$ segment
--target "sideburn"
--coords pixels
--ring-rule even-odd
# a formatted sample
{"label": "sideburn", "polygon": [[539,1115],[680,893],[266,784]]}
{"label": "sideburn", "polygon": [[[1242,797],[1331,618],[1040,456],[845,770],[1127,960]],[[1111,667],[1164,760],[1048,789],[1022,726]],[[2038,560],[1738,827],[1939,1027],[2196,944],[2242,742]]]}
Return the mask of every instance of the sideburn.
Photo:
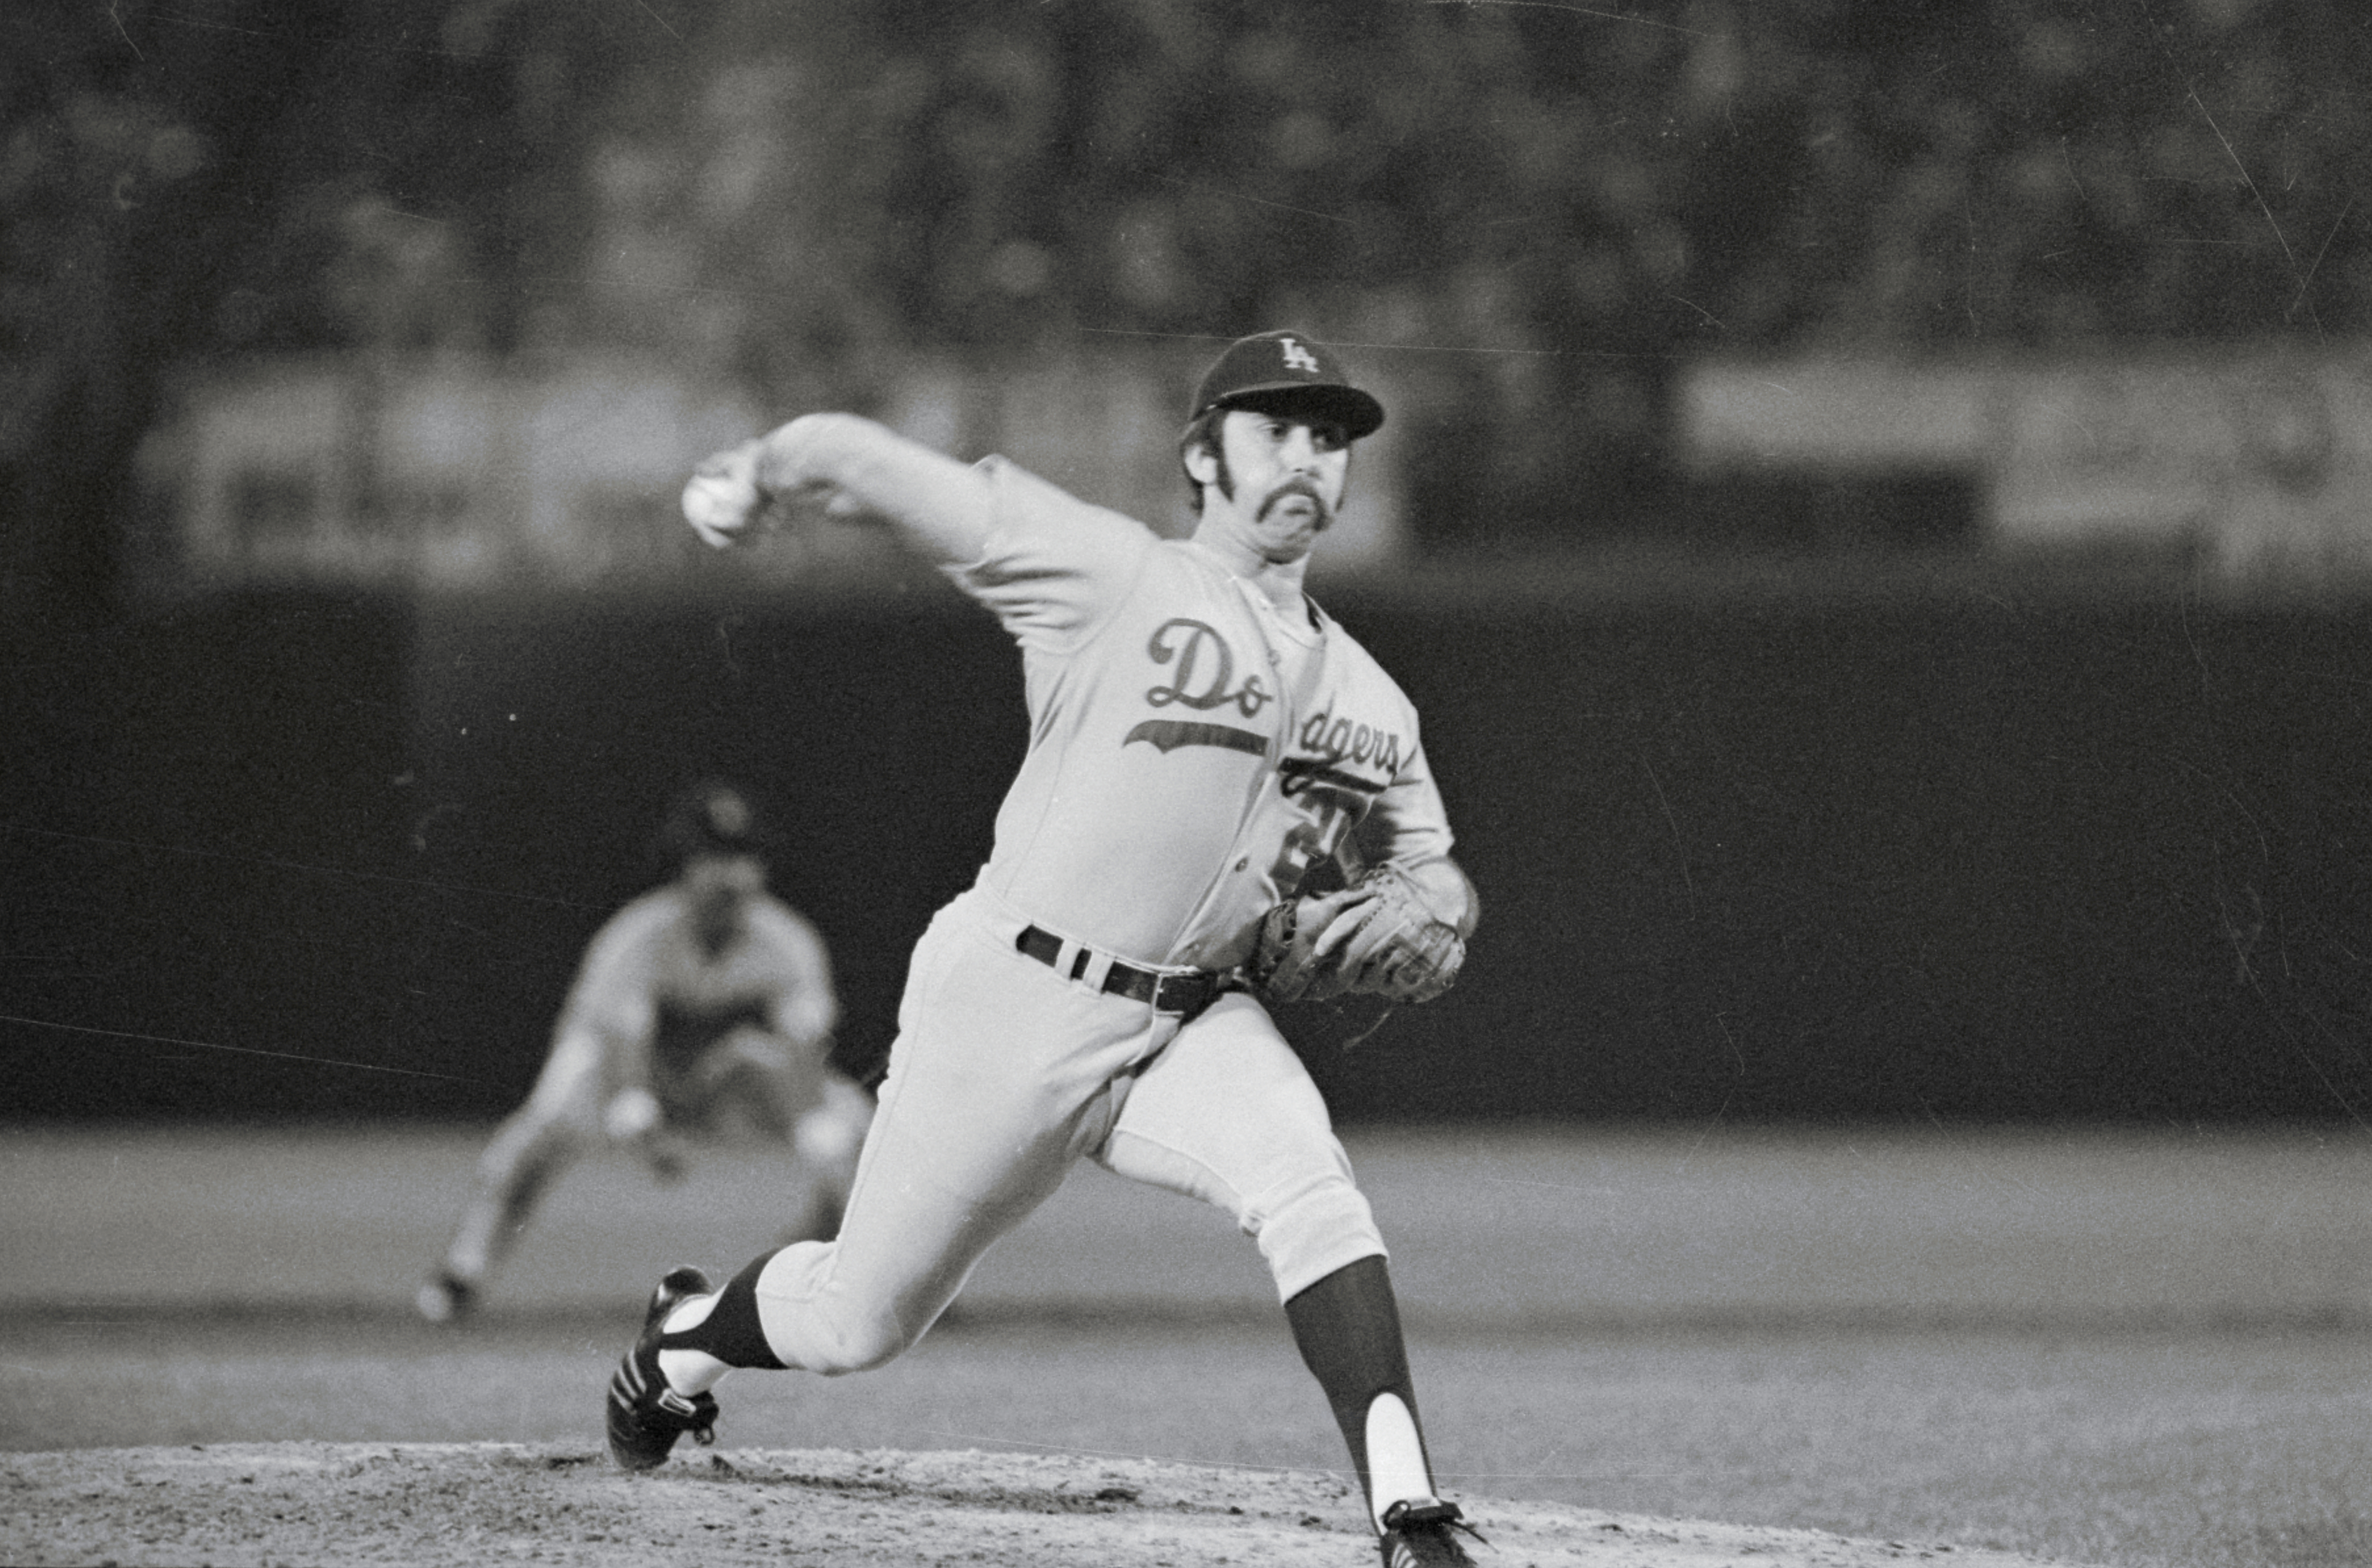
{"label": "sideburn", "polygon": [[[1181,442],[1181,449],[1190,451],[1198,447],[1209,453],[1215,462],[1215,484],[1224,497],[1232,501],[1235,494],[1232,478],[1218,436],[1217,422],[1225,411],[1214,410],[1206,412],[1190,426]],[[1202,513],[1204,486],[1189,473],[1190,499],[1194,513],[1199,517]]]}

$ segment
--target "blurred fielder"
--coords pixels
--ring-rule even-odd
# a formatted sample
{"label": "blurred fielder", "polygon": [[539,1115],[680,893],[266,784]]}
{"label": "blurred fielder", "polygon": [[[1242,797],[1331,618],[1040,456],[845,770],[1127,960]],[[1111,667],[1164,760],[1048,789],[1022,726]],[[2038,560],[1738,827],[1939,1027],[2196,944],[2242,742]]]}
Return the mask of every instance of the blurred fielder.
{"label": "blurred fielder", "polygon": [[676,875],[621,908],[591,939],[556,1025],[551,1053],[529,1098],[503,1123],[481,1158],[475,1185],[440,1268],[421,1285],[416,1303],[424,1318],[445,1323],[467,1315],[518,1238],[548,1185],[597,1139],[634,1148],[663,1181],[681,1175],[688,1139],[740,1134],[789,1142],[797,1164],[803,1210],[783,1232],[786,1240],[830,1237],[837,1226],[872,1106],[871,1097],[828,1063],[838,1007],[825,947],[812,924],[767,890],[759,825],[745,796],[715,780],[692,788],[673,807],[659,837]]}
{"label": "blurred fielder", "polygon": [[[977,883],[939,912],[914,950],[886,1080],[836,1241],[799,1243],[755,1260],[718,1289],[696,1269],[670,1272],[611,1384],[606,1411],[612,1456],[631,1469],[661,1465],[680,1433],[713,1441],[714,1384],[734,1366],[848,1373],[889,1362],[929,1330],[989,1245],[1054,1191],[1076,1158],[1223,1207],[1258,1241],[1301,1352],[1343,1427],[1387,1564],[1465,1564],[1459,1510],[1436,1494],[1382,1242],[1314,1085],[1273,1021],[1267,1003],[1358,993],[1418,1003],[1450,985],[1478,915],[1407,697],[1367,653],[1302,591],[1308,555],[1343,496],[1351,444],[1381,424],[1383,409],[1305,334],[1276,331],[1238,341],[1211,366],[1193,394],[1180,455],[1200,516],[1191,540],[1165,541],[1141,524],[1082,502],[997,458],[970,467],[851,414],[808,415],[708,460],[686,487],[686,517],[713,545],[753,537],[770,511],[882,518],[998,617],[1023,651],[1031,738]],[[1327,893],[1308,872],[1333,864],[1346,875]]]}

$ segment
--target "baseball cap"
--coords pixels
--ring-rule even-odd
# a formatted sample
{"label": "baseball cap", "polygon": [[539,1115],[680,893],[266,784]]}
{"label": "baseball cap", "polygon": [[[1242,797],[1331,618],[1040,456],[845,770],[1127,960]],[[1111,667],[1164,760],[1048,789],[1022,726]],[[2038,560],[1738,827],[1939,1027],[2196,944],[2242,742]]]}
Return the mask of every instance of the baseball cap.
{"label": "baseball cap", "polygon": [[1190,424],[1215,407],[1238,407],[1276,412],[1305,412],[1333,420],[1355,440],[1371,434],[1384,422],[1384,410],[1376,398],[1354,386],[1335,357],[1303,332],[1279,329],[1238,339],[1207,369],[1195,389],[1188,417]]}
{"label": "baseball cap", "polygon": [[763,854],[770,840],[747,796],[727,781],[710,777],[692,784],[677,796],[659,832],[657,848],[664,858],[679,863],[699,854]]}

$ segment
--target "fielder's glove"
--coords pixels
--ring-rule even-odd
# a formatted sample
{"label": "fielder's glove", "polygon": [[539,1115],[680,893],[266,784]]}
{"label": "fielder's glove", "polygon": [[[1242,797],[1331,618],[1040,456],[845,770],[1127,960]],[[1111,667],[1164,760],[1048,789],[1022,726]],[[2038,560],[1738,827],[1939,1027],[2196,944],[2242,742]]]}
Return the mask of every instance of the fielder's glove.
{"label": "fielder's glove", "polygon": [[1342,892],[1279,903],[1263,918],[1258,944],[1246,968],[1256,993],[1271,1002],[1316,1001],[1348,993],[1378,994],[1392,1002],[1425,1002],[1441,994],[1452,985],[1465,957],[1465,944],[1454,927],[1433,911],[1413,879],[1389,863],[1374,867]]}

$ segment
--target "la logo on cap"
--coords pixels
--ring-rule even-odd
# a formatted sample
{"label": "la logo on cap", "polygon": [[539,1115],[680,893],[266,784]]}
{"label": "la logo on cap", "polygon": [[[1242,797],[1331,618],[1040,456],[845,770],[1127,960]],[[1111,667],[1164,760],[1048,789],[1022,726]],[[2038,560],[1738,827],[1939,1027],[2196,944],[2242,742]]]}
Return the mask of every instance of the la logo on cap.
{"label": "la logo on cap", "polygon": [[1300,331],[1279,330],[1237,339],[1203,374],[1189,404],[1188,420],[1194,421],[1220,407],[1318,413],[1340,424],[1347,437],[1358,440],[1383,424],[1383,409],[1374,397],[1344,381],[1341,369]]}

